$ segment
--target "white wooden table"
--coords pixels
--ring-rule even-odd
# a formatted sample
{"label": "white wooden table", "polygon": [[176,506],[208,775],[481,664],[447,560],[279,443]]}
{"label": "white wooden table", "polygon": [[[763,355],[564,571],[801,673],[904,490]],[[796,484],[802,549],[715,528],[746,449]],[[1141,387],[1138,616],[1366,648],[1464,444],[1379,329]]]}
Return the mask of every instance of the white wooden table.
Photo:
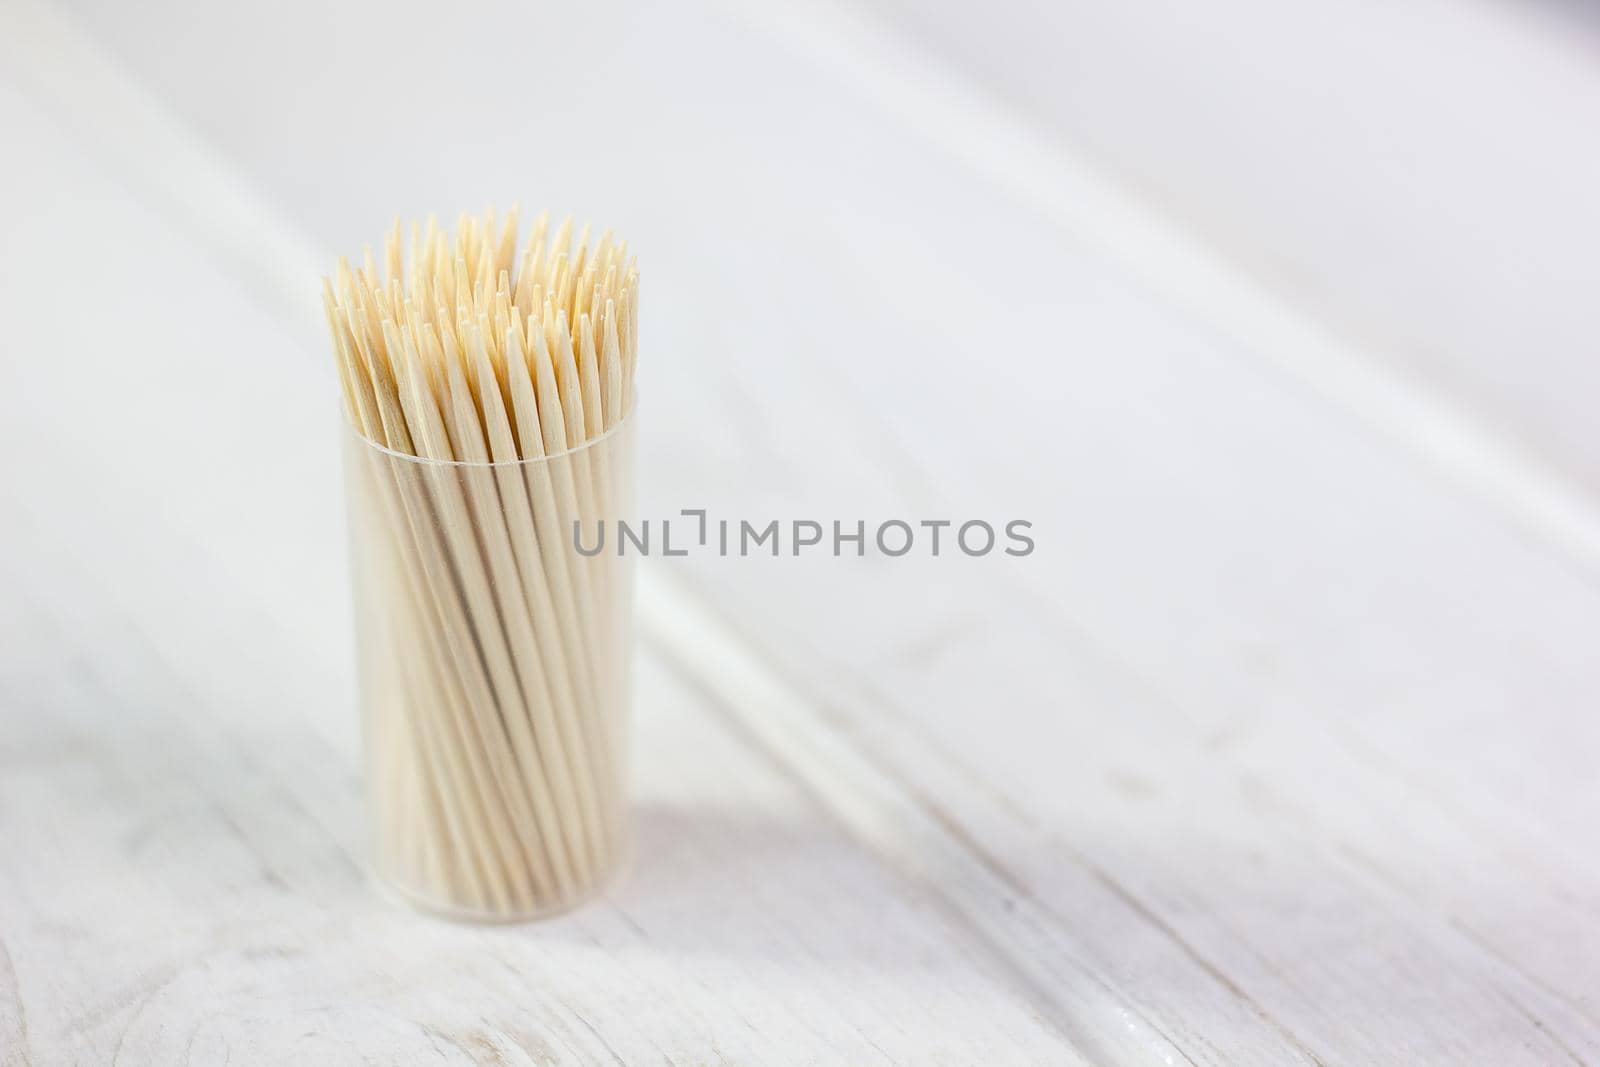
{"label": "white wooden table", "polygon": [[[0,8],[0,244],[0,1063],[1279,1064],[1600,1062],[1600,582],[1592,322],[1567,301],[1597,229],[1577,185],[1547,187],[1538,218],[1569,208],[1566,232],[1527,232],[1536,295],[1480,307],[1497,274],[1455,246],[1417,252],[1451,217],[1425,212],[1388,276],[1421,296],[1375,303],[1365,256],[1336,242],[1337,219],[1284,231],[1314,201],[1371,224],[1341,176],[1302,166],[1267,205],[1205,195],[1221,159],[1250,172],[1295,152],[1195,147],[1117,91],[1115,64],[1084,59],[1076,89],[990,82],[956,9],[883,6],[878,21],[833,7],[550,10],[70,3],[59,10],[8,0]],[[317,321],[314,275],[400,214],[477,209],[513,196],[602,220],[633,238],[644,264],[641,494],[648,515],[697,506],[735,519],[1029,518],[1039,549],[1027,559],[656,559],[640,571],[635,867],[603,902],[551,923],[503,929],[448,925],[385,903],[365,881],[334,382]],[[1472,7],[1449,26],[1549,129],[1494,118],[1588,174],[1598,149],[1563,138],[1600,85],[1587,48],[1508,8]],[[1251,257],[1250,220],[1307,256],[1328,285],[1298,289]],[[1217,56],[1189,74],[1228,107],[1257,68]],[[1189,203],[1107,176],[1155,159],[1175,185],[1200,160]],[[1367,115],[1400,89],[1374,74],[1345,103]],[[1133,26],[1082,14],[1082,56]],[[1318,94],[1279,62],[1285,110]],[[1509,365],[1538,388],[1486,388]],[[1070,101],[1102,91],[1111,119]]]}

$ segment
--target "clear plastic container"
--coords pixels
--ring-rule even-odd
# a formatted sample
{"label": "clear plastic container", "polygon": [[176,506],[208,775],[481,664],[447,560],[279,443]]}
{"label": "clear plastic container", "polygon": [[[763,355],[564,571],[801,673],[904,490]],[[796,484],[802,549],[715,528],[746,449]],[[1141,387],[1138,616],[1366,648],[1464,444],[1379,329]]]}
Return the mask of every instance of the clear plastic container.
{"label": "clear plastic container", "polygon": [[461,918],[511,922],[563,911],[596,894],[618,868],[629,846],[625,783],[630,691],[632,556],[618,555],[615,523],[631,507],[634,418],[630,417],[607,433],[573,450],[543,459],[498,464],[431,461],[393,452],[348,429],[346,456],[361,694],[375,871],[415,906]]}

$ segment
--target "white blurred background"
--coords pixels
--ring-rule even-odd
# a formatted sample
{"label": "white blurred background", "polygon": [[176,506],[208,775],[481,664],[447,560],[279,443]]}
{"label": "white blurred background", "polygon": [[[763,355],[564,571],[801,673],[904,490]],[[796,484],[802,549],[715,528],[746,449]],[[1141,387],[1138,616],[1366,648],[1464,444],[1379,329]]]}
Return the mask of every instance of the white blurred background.
{"label": "white blurred background", "polygon": [[[915,200],[916,152],[980,153],[979,168],[1023,165],[965,143],[940,108],[957,102],[1014,120],[1045,150],[1063,150],[1384,363],[1395,374],[1424,381],[1594,489],[1600,470],[1587,399],[1596,391],[1592,250],[1600,236],[1600,153],[1593,134],[1600,111],[1600,34],[1581,6],[1438,0],[1409,5],[1224,3],[1011,4],[997,10],[956,4],[589,6],[557,14],[532,6],[119,4],[70,0],[62,5],[104,49],[316,238],[343,252],[371,240],[390,213],[445,217],[515,195],[634,232],[639,246],[675,255],[698,233],[745,233],[808,214],[821,226],[858,205],[878,216],[924,212],[922,230],[984,228],[990,188],[932,206]],[[915,145],[882,144],[880,125],[902,107],[918,110]],[[889,185],[911,202],[882,203]]]}

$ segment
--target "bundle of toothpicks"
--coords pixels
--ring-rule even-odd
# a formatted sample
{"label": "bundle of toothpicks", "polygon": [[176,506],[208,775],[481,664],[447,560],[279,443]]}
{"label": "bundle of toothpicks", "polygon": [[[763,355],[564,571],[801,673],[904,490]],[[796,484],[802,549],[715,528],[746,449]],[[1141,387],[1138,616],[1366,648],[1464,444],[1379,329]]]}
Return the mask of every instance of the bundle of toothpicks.
{"label": "bundle of toothpicks", "polygon": [[630,422],[637,337],[638,272],[626,247],[605,234],[591,246],[587,228],[574,244],[570,219],[553,230],[542,215],[519,251],[517,211],[503,219],[463,217],[452,235],[430,222],[405,234],[396,222],[380,267],[369,250],[359,269],[342,260],[324,287],[324,303],[351,432],[347,451],[362,702],[379,873],[418,903],[467,915],[513,918],[557,911],[593,893],[615,867],[626,842],[623,787],[630,619],[627,560],[575,552],[575,528],[612,523],[631,489]]}

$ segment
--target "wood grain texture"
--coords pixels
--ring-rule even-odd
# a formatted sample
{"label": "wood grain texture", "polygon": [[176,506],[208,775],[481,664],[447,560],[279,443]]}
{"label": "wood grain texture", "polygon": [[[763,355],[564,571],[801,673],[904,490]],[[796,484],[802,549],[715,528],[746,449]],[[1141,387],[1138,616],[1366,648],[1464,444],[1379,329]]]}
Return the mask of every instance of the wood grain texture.
{"label": "wood grain texture", "polygon": [[[138,621],[40,605],[31,582],[9,573],[5,644],[25,658],[6,677],[7,738],[3,792],[5,943],[26,1028],[6,1048],[20,1063],[443,1062],[804,1062],[820,1048],[847,1062],[906,1061],[933,1050],[958,1061],[1070,1062],[1073,1051],[1013,994],[999,961],[944,913],[935,896],[887,869],[825,819],[814,801],[706,714],[699,698],[650,656],[641,665],[641,763],[638,860],[606,903],[534,928],[469,927],[420,918],[376,896],[351,845],[360,804],[351,753],[330,748],[299,720],[248,728],[210,721],[172,664],[143,642]],[[93,661],[80,658],[79,642],[93,642]],[[336,712],[344,702],[328,693],[322,706]]]}
{"label": "wood grain texture", "polygon": [[[505,143],[480,177],[410,166],[400,126],[353,150],[314,121],[216,126],[206,117],[297,93],[368,92],[332,66],[310,88],[258,69],[230,78],[178,41],[156,67],[110,14],[90,21],[155,95],[96,96],[114,78],[84,49],[93,78],[8,65],[0,116],[28,150],[0,190],[35,210],[8,215],[0,307],[35,357],[0,360],[0,446],[47,457],[0,470],[5,585],[0,886],[0,1048],[19,1062],[352,1062],[436,1057],[460,1062],[1583,1063],[1600,1059],[1600,869],[1587,842],[1600,806],[1593,775],[1600,592],[1589,562],[1494,495],[1252,349],[1253,341],[1152,286],[1124,257],[1040,218],[1038,205],[915,130],[837,54],[711,11],[673,17],[639,13],[582,60],[615,72],[592,87],[625,133],[541,114],[582,161],[626,144],[661,180],[644,191],[604,188],[581,163],[550,176]],[[640,488],[653,515],[699,506],[728,518],[1032,518],[1041,547],[1026,560],[685,559],[643,571],[638,854],[634,876],[602,907],[529,931],[458,930],[377,906],[362,882],[334,399],[310,283],[321,245],[359,240],[378,169],[401,210],[491,195],[473,186],[539,173],[540,195],[625,207],[650,261]],[[103,233],[106,315],[162,342],[115,354],[54,284]],[[275,235],[259,263],[206,225],[231,209]],[[49,56],[84,47],[69,28],[34,13]],[[289,171],[304,158],[339,161],[311,198]],[[369,26],[403,60],[414,11]],[[327,434],[264,449],[284,413]],[[161,116],[166,105],[197,124],[246,177]],[[70,408],[125,445],[114,450],[69,431]],[[575,35],[618,14],[588,8],[559,15]],[[119,399],[135,390],[170,416],[147,424]],[[575,57],[518,76],[560,82]],[[305,305],[277,283],[305,270]],[[186,166],[138,157],[157,142]],[[696,49],[687,69],[661,39]],[[780,250],[781,276],[751,269]],[[168,287],[197,295],[179,316]]]}

